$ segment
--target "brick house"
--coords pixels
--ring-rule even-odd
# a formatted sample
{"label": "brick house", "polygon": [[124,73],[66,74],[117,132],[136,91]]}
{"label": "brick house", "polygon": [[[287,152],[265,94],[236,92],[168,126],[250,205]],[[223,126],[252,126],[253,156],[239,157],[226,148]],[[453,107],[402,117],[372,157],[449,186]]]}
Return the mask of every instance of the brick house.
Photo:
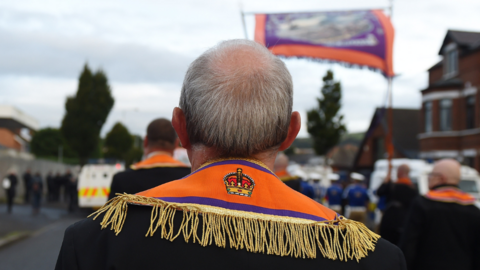
{"label": "brick house", "polygon": [[[0,105],[0,149],[13,149],[20,152],[29,152],[29,142],[28,138],[33,132],[38,129],[38,121],[34,118],[24,113],[16,108],[12,106],[4,105]],[[22,135],[22,130],[27,132],[28,137],[24,132]]]}
{"label": "brick house", "polygon": [[[368,178],[373,170],[374,164],[377,160],[386,158],[385,137],[388,132],[387,117],[387,111],[383,108],[376,108],[369,127],[360,145],[353,164],[353,170],[363,174]],[[393,136],[394,154],[393,158],[407,158],[414,159],[419,157],[419,147],[417,138],[420,128],[420,110],[412,109],[404,109],[394,108],[392,111]]]}
{"label": "brick house", "polygon": [[428,70],[429,74],[429,86],[422,91],[421,128],[418,136],[420,148],[420,158],[433,161],[442,158],[453,158],[480,171],[480,161],[479,157],[480,145],[480,99],[477,94],[480,83],[480,32],[471,32],[448,30],[439,52],[443,59]]}

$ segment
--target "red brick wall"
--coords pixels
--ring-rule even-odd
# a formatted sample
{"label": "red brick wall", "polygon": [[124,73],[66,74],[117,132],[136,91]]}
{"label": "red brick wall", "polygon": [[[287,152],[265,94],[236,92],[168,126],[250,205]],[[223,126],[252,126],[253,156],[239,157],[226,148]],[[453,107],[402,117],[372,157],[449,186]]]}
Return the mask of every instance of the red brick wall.
{"label": "red brick wall", "polygon": [[14,138],[15,134],[11,131],[9,129],[1,128],[0,128],[0,144],[7,147],[15,149],[20,151],[21,150],[21,146]]}
{"label": "red brick wall", "polygon": [[459,150],[459,147],[460,141],[459,137],[435,137],[433,138],[428,138],[420,139],[420,147],[421,151],[426,151],[445,150]]}

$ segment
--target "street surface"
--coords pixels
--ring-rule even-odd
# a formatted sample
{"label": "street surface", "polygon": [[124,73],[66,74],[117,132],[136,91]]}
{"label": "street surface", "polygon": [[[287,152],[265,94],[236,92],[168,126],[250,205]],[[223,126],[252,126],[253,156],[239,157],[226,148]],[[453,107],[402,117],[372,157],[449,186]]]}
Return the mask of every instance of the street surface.
{"label": "street surface", "polygon": [[44,270],[50,270],[54,269],[63,238],[65,229],[72,224],[80,220],[88,215],[88,211],[78,211],[73,214],[68,214],[65,209],[46,208],[42,209],[40,215],[32,216],[30,206],[16,205],[11,215],[6,214],[6,207],[2,204],[0,207],[0,238],[8,233],[23,232],[31,232],[29,237],[6,246],[0,248],[0,270]]}

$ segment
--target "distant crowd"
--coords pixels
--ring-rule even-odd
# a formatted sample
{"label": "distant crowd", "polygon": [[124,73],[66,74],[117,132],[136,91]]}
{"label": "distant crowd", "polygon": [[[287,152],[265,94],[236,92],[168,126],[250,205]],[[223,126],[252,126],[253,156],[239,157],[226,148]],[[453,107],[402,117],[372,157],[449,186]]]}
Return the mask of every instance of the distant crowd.
{"label": "distant crowd", "polygon": [[[77,202],[77,180],[68,169],[64,174],[49,172],[44,179],[39,172],[33,174],[29,168],[21,176],[23,183],[24,190],[23,199],[24,204],[31,204],[33,214],[38,214],[40,210],[43,195],[46,187],[46,201],[53,203],[68,203],[68,207],[69,211],[73,211]],[[17,195],[17,189],[19,182],[19,176],[16,168],[11,168],[8,172],[7,176],[3,179],[2,184],[4,191],[5,189],[7,200],[7,209],[8,213],[12,213],[13,206]]]}

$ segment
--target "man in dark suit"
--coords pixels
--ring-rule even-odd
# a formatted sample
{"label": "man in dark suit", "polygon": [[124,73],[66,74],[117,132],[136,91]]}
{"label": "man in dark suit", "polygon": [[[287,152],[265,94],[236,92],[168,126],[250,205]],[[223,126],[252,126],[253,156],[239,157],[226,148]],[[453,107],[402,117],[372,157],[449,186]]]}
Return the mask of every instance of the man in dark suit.
{"label": "man in dark suit", "polygon": [[460,190],[458,186],[460,179],[460,165],[457,161],[450,159],[444,159],[435,163],[433,170],[429,177],[429,192],[424,196],[416,198],[412,203],[404,234],[401,241],[400,246],[404,252],[407,264],[409,270],[426,269],[458,269],[467,270],[480,269],[480,210],[476,205],[476,200],[470,195]]}
{"label": "man in dark suit", "polygon": [[404,223],[412,202],[418,196],[418,192],[414,187],[409,177],[410,168],[407,164],[400,165],[397,170],[397,180],[394,184],[388,175],[385,181],[377,190],[377,196],[386,196],[386,208],[382,217],[380,228],[380,235],[385,239],[398,246],[402,232],[404,231]]}
{"label": "man in dark suit", "polygon": [[166,119],[160,118],[152,121],[147,128],[147,135],[145,136],[143,146],[145,159],[131,166],[131,169],[116,174],[112,180],[109,199],[115,197],[117,193],[121,193],[134,194],[154,187],[176,179],[180,179],[190,173],[190,167],[177,160],[172,157],[175,149],[178,145],[178,139],[170,121]]}
{"label": "man in dark suit", "polygon": [[185,177],[133,195],[120,195],[96,212],[97,219],[88,218],[67,228],[57,263],[56,269],[314,269],[369,269],[402,270],[406,267],[401,250],[367,229],[363,224],[340,217],[333,211],[286,186],[273,172],[276,155],[290,146],[300,130],[301,121],[299,112],[292,112],[293,94],[292,78],[284,63],[260,44],[247,40],[233,40],[223,42],[203,54],[191,64],[185,77],[180,99],[180,108],[174,108],[172,121],[183,147],[187,150],[192,166],[192,173]]}

